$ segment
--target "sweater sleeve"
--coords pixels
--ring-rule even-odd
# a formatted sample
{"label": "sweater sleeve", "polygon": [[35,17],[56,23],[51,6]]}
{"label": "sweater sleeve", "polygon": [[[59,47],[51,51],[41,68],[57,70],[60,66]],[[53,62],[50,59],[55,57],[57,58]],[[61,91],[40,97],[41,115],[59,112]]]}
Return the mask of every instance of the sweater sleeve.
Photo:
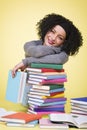
{"label": "sweater sleeve", "polygon": [[32,57],[28,57],[22,60],[22,61],[26,67],[27,66],[30,65],[32,63],[48,63],[59,64],[63,64],[67,62],[69,57],[65,52],[62,52],[58,54],[49,55],[38,58]]}
{"label": "sweater sleeve", "polygon": [[24,45],[25,57],[36,57],[37,58],[42,57],[48,55],[54,54],[57,52],[54,50],[57,50],[53,48],[55,47],[44,46],[46,45],[36,44],[40,42],[29,42]]}

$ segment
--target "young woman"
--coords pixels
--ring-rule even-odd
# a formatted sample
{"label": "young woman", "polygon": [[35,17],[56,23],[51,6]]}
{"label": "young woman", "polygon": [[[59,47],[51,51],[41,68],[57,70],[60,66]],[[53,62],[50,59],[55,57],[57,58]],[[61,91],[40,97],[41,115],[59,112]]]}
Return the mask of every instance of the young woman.
{"label": "young woman", "polygon": [[37,27],[39,38],[39,40],[29,42],[25,43],[24,47],[25,55],[25,59],[24,59],[19,63],[12,69],[12,76],[14,77],[16,73],[17,70],[18,72],[18,69],[24,70],[27,66],[28,68],[31,63],[47,63],[62,64],[66,63],[69,59],[69,55],[70,56],[74,55],[78,53],[79,49],[82,45],[83,44],[82,40],[83,41],[81,33],[78,29],[73,23],[73,22],[66,18],[61,15],[56,14],[52,13],[47,15],[37,23]]}

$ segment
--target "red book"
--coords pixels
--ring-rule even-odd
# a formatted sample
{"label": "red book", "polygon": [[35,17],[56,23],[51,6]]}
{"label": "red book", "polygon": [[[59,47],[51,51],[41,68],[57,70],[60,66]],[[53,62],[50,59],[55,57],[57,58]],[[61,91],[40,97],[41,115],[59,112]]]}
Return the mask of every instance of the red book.
{"label": "red book", "polygon": [[46,72],[64,72],[64,69],[56,70],[58,69],[45,68],[27,68],[26,71],[35,72],[41,73]]}
{"label": "red book", "polygon": [[29,122],[32,121],[40,119],[42,116],[41,114],[30,114],[23,112],[16,112],[18,113],[11,114],[4,116],[0,117],[1,122],[2,121],[9,122],[20,123],[24,124]]}

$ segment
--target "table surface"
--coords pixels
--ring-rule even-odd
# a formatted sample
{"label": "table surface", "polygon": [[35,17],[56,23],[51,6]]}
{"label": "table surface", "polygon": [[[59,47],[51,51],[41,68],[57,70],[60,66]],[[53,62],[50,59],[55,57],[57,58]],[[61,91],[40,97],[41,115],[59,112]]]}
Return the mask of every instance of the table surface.
{"label": "table surface", "polygon": [[[19,104],[14,104],[14,103],[12,103],[5,100],[2,100],[0,101],[0,108],[3,108],[7,110],[10,110],[10,111],[26,111],[27,109],[27,108]],[[37,125],[35,127],[31,127],[31,128],[24,128],[24,127],[9,127],[9,126],[6,126],[6,124],[4,122],[0,122],[0,130],[16,130],[17,129],[17,130],[22,130],[23,129],[23,130],[26,130],[29,129],[29,130],[41,130],[42,128],[39,127],[39,125]],[[69,128],[69,130],[79,130],[78,128]],[[55,129],[52,128],[51,130],[58,130],[58,128],[57,129],[55,128]],[[47,128],[48,129],[44,128],[44,130],[50,130],[50,129]],[[84,129],[80,129],[80,130],[84,130]],[[86,129],[85,130],[86,130]]]}

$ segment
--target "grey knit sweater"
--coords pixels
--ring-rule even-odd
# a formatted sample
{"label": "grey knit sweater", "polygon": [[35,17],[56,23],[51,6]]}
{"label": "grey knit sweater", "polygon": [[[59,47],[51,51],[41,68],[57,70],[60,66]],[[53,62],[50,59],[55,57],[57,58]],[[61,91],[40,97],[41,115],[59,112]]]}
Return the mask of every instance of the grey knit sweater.
{"label": "grey knit sweater", "polygon": [[33,41],[25,43],[24,46],[25,55],[25,59],[22,60],[22,61],[26,67],[27,66],[30,65],[32,63],[48,63],[59,64],[63,64],[67,62],[69,57],[64,51],[61,51],[61,47],[56,47],[50,46],[52,47],[44,45],[43,45],[41,40],[36,40],[38,41]]}

